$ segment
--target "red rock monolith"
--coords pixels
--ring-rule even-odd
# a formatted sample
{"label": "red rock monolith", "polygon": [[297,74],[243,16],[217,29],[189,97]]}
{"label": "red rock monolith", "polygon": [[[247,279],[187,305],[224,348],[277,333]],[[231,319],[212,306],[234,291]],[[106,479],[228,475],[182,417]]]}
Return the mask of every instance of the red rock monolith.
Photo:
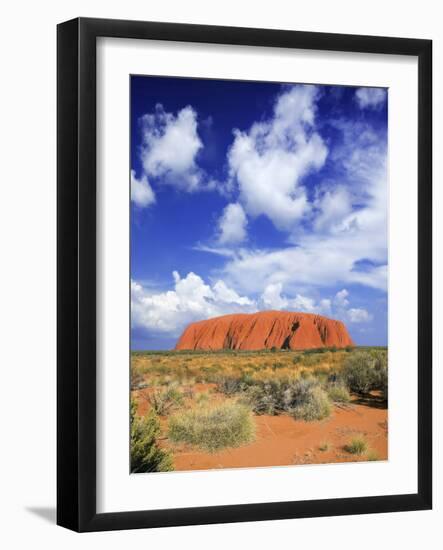
{"label": "red rock monolith", "polygon": [[283,311],[263,311],[251,314],[232,314],[192,323],[184,330],[176,345],[175,350],[211,350],[232,349],[237,350],[284,349],[298,350],[329,347],[343,348],[354,344],[343,322],[315,314]]}

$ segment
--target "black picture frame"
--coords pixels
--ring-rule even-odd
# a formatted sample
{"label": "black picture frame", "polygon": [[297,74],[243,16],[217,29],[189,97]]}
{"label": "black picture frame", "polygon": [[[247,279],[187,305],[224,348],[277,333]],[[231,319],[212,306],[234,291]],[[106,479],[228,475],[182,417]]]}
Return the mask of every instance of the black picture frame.
{"label": "black picture frame", "polygon": [[[432,505],[432,150],[432,42],[428,40],[211,26],[149,22],[80,18],[58,24],[57,35],[58,60],[57,95],[57,232],[57,349],[57,524],[79,532],[296,518],[430,509]],[[112,513],[96,513],[96,506],[96,190],[96,41],[97,37],[107,37],[288,48],[416,56],[418,60],[418,393],[418,490],[416,494],[235,505]]]}

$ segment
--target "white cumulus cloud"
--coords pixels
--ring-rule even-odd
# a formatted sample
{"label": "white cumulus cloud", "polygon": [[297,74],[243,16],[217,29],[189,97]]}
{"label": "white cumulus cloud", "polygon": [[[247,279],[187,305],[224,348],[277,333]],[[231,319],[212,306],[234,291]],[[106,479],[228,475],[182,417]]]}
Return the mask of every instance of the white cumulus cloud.
{"label": "white cumulus cloud", "polygon": [[319,300],[318,301],[310,297],[299,294],[297,294],[294,299],[290,300],[289,303],[290,309],[303,312],[311,313],[315,313],[323,315],[332,315],[331,300],[327,298]]}
{"label": "white cumulus cloud", "polygon": [[182,109],[175,115],[165,111],[162,104],[157,104],[154,113],[149,113],[142,116],[140,121],[142,134],[141,157],[144,170],[147,175],[157,178],[160,182],[172,185],[182,190],[191,192],[199,189],[202,183],[203,174],[196,162],[196,156],[203,145],[197,131],[197,113],[190,105]]}
{"label": "white cumulus cloud", "polygon": [[315,204],[319,212],[314,221],[314,228],[318,231],[324,231],[337,232],[343,229],[343,221],[352,211],[352,202],[350,193],[343,185],[339,185],[333,188],[324,190],[316,199]]}
{"label": "white cumulus cloud", "polygon": [[218,242],[222,245],[239,243],[245,240],[247,236],[246,230],[247,222],[247,217],[241,205],[237,203],[231,203],[226,206],[218,222],[218,227],[219,231]]}
{"label": "white cumulus cloud", "polygon": [[134,170],[131,170],[131,201],[135,203],[138,207],[142,208],[147,207],[155,202],[155,195],[145,174],[139,180],[136,176]]}
{"label": "white cumulus cloud", "polygon": [[262,293],[260,298],[261,309],[266,309],[287,310],[325,315],[340,319],[346,322],[355,323],[362,323],[371,321],[372,317],[365,309],[359,308],[350,308],[349,293],[346,288],[337,292],[333,298],[326,298],[318,299],[298,293],[292,298],[283,293],[283,285],[280,283],[268,284]]}
{"label": "white cumulus cloud", "polygon": [[262,302],[265,308],[278,310],[286,308],[288,305],[288,300],[282,296],[282,283],[276,283],[274,284],[270,283],[265,288],[261,297]]}
{"label": "white cumulus cloud", "polygon": [[266,215],[278,229],[287,229],[291,227],[304,216],[310,207],[305,189],[302,184],[303,177],[311,171],[320,169],[324,164],[327,154],[327,148],[321,137],[315,130],[315,115],[318,90],[315,86],[299,85],[284,92],[278,97],[275,104],[272,118],[253,124],[249,131],[234,130],[234,141],[228,153],[228,161],[231,180],[237,181],[240,194],[240,199],[247,213],[253,216]]}
{"label": "white cumulus cloud", "polygon": [[182,278],[177,271],[173,271],[174,289],[162,292],[154,292],[147,289],[136,281],[131,280],[131,306],[132,326],[144,328],[152,333],[166,333],[177,337],[190,322],[236,312],[251,312],[256,311],[256,303],[245,296],[241,296],[221,280],[212,285],[205,283],[201,277],[192,272],[188,273],[186,277]]}
{"label": "white cumulus cloud", "polygon": [[334,298],[334,305],[339,308],[345,308],[349,305],[349,301],[348,299],[349,293],[346,289],[342,289],[342,290],[337,292]]}
{"label": "white cumulus cloud", "polygon": [[345,321],[351,323],[363,323],[368,322],[372,320],[372,316],[366,309],[362,308],[356,308],[350,307],[349,293],[347,289],[342,289],[336,293],[333,299],[333,303],[334,309],[338,317],[342,318]]}
{"label": "white cumulus cloud", "polygon": [[373,88],[363,87],[357,89],[355,93],[355,97],[358,104],[361,108],[378,108],[385,102],[386,98],[386,90],[381,88]]}
{"label": "white cumulus cloud", "polygon": [[[282,283],[287,291],[295,293],[300,286],[317,287],[345,284],[360,284],[384,291],[387,285],[387,201],[388,191],[386,162],[387,152],[386,138],[376,134],[366,125],[336,121],[334,126],[343,133],[343,144],[335,149],[332,160],[341,174],[342,181],[335,188],[329,183],[323,185],[313,202],[312,215],[310,219],[311,226],[298,232],[288,229],[288,245],[277,249],[244,248],[233,254],[224,267],[224,280],[244,292],[259,292],[269,284]],[[362,260],[366,260],[364,269],[360,268]]]}
{"label": "white cumulus cloud", "polygon": [[248,298],[243,296],[239,296],[234,290],[228,287],[222,280],[218,280],[212,287],[215,302],[219,303],[230,304],[234,304],[242,306],[254,306],[254,301]]}
{"label": "white cumulus cloud", "polygon": [[240,294],[220,279],[213,284],[206,283],[201,277],[191,271],[183,278],[177,271],[173,271],[173,289],[160,292],[146,288],[135,280],[131,280],[131,312],[133,328],[141,327],[151,334],[166,334],[177,337],[189,323],[231,313],[250,313],[260,310],[286,310],[320,314],[340,319],[350,323],[367,323],[373,318],[365,309],[349,307],[348,292],[344,289],[336,294],[334,298],[316,298],[299,293],[291,296],[283,292],[283,285],[278,283],[267,285],[257,300]]}
{"label": "white cumulus cloud", "polygon": [[367,310],[359,308],[352,308],[347,311],[347,319],[352,323],[356,323],[369,322],[372,318],[372,317],[367,311]]}

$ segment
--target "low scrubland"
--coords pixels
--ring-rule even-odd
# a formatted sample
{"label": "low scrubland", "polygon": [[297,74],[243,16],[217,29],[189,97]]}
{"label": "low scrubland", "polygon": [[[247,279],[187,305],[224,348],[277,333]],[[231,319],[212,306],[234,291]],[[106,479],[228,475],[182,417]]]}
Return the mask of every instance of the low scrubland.
{"label": "low scrubland", "polygon": [[[318,422],[328,418],[336,407],[347,407],[354,397],[367,397],[376,394],[378,399],[388,401],[388,369],[386,348],[348,348],[343,350],[323,349],[317,350],[293,351],[276,351],[269,350],[244,352],[227,350],[214,352],[133,352],[131,359],[131,395],[134,401],[131,416],[131,468],[132,472],[151,471],[167,471],[173,469],[173,454],[175,446],[186,446],[211,453],[252,443],[255,436],[255,418],[262,415],[284,415],[306,422]],[[357,441],[351,441],[343,448],[347,454],[360,456],[368,454],[368,460],[376,460],[374,453]],[[318,442],[320,446],[327,448],[326,442]]]}

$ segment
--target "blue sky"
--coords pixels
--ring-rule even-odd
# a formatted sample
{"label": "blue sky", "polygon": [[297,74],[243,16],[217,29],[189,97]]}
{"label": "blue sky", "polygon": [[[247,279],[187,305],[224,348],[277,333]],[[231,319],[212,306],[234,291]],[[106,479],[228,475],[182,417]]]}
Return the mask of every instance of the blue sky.
{"label": "blue sky", "polygon": [[312,312],[343,320],[357,345],[387,345],[387,93],[385,89],[137,76],[131,78],[131,349],[170,349],[189,322],[228,313],[276,309]]}

